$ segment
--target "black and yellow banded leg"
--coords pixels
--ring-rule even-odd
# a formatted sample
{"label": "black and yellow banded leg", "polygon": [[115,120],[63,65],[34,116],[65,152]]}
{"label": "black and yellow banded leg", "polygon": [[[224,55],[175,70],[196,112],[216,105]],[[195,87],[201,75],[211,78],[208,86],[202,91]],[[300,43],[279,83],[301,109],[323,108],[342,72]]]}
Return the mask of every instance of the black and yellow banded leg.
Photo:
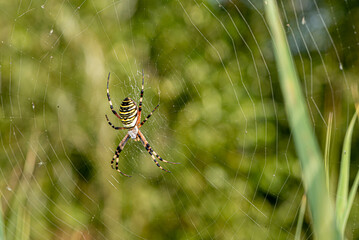
{"label": "black and yellow banded leg", "polygon": [[[159,155],[154,152],[145,138],[143,134],[139,131],[138,134],[138,136],[143,145],[151,156],[151,157],[157,166],[164,171],[171,173],[170,171],[165,169],[161,166],[160,165],[157,161],[155,157],[155,155],[159,157]],[[168,161],[164,160],[161,158],[163,162],[167,162],[170,163]]]}
{"label": "black and yellow banded leg", "polygon": [[[131,176],[124,173],[120,171],[118,167],[119,159],[119,155],[123,149],[125,145],[130,138],[129,134],[127,134],[120,143],[117,148],[115,152],[115,154],[111,161],[111,167],[120,173],[125,176],[127,177],[131,177]],[[116,159],[116,163],[115,168],[113,166],[113,164],[115,159]]]}
{"label": "black and yellow banded leg", "polygon": [[109,89],[109,85],[110,73],[109,73],[107,81],[107,95],[108,101],[110,105],[111,110],[115,116],[116,115],[119,119],[120,118],[119,114],[115,111],[110,97]]}
{"label": "black and yellow banded leg", "polygon": [[154,155],[160,160],[166,163],[174,164],[178,164],[180,163],[171,162],[163,159],[152,149],[148,143],[147,143],[146,147],[147,146],[150,150],[153,154]]}
{"label": "black and yellow banded leg", "polygon": [[116,130],[122,130],[127,128],[124,127],[117,127],[112,124],[109,120],[107,115],[105,113],[105,116],[109,125]]}
{"label": "black and yellow banded leg", "polygon": [[167,173],[172,173],[170,171],[163,168],[157,161],[154,156],[152,152],[152,149],[150,148],[146,148],[147,152],[148,151],[156,165],[161,169],[164,171],[169,172]]}
{"label": "black and yellow banded leg", "polygon": [[136,125],[138,125],[139,124],[141,120],[142,104],[144,92],[144,72],[142,68],[142,85],[141,90],[139,103],[138,110],[138,117]]}
{"label": "black and yellow banded leg", "polygon": [[116,171],[117,171],[123,175],[127,177],[133,177],[131,176],[126,174],[119,170],[118,166],[119,158],[117,155],[116,164]]}
{"label": "black and yellow banded leg", "polygon": [[146,118],[140,123],[139,128],[151,117],[153,113],[159,106],[159,103]]}

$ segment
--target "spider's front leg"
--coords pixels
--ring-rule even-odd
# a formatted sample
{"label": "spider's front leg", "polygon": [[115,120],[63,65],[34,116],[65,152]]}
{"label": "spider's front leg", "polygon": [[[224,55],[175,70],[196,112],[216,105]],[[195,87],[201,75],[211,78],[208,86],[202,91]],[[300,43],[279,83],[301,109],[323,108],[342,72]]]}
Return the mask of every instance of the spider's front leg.
{"label": "spider's front leg", "polygon": [[142,84],[141,88],[140,97],[138,111],[138,120],[137,118],[136,126],[140,124],[141,119],[142,105],[143,98],[144,92],[144,72],[142,69]]}
{"label": "spider's front leg", "polygon": [[114,115],[120,119],[121,119],[118,113],[115,111],[110,97],[109,88],[110,73],[109,73],[107,81],[107,95],[108,101],[110,105],[110,108]]}
{"label": "spider's front leg", "polygon": [[146,118],[139,124],[138,128],[142,127],[143,124],[151,117],[153,113],[159,106],[159,103]]}
{"label": "spider's front leg", "polygon": [[107,115],[105,113],[105,116],[109,125],[116,130],[122,130],[127,128],[124,127],[117,127],[112,124],[109,120]]}

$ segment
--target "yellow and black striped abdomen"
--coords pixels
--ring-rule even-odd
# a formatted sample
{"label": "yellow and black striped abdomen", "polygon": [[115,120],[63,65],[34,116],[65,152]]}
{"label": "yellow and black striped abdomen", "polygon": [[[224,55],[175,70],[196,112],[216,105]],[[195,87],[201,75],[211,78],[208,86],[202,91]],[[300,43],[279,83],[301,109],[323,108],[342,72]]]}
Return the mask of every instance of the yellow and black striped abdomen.
{"label": "yellow and black striped abdomen", "polygon": [[120,115],[120,119],[125,127],[127,128],[131,128],[135,126],[137,119],[137,114],[138,112],[136,103],[131,99],[132,98],[126,97],[122,102],[120,106],[119,115]]}

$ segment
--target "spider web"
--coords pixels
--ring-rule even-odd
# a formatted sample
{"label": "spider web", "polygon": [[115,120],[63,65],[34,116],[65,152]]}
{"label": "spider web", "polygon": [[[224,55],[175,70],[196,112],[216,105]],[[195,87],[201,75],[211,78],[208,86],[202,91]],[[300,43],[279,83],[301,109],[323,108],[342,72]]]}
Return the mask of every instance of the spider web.
{"label": "spider web", "polygon": [[[12,239],[28,231],[32,239],[293,239],[303,192],[299,162],[296,155],[280,91],[270,32],[264,13],[265,1],[135,1],[131,0],[115,1],[3,1],[0,5],[2,27],[0,33],[1,169],[1,199],[7,239]],[[329,114],[333,113],[333,127],[331,156],[331,196],[335,197],[335,185],[343,136],[354,108],[351,99],[351,85],[356,81],[358,44],[356,12],[359,4],[354,1],[289,0],[277,1],[319,143],[324,147]],[[106,77],[111,71],[110,92],[115,110],[126,96],[139,101],[142,68],[145,73],[145,88],[142,114],[146,117],[159,102],[160,106],[141,129],[151,146],[163,159],[181,164],[175,165],[158,162],[172,174],[159,170],[140,142],[129,141],[120,155],[119,169],[133,178],[125,178],[109,166],[116,147],[127,132],[114,130],[106,123],[105,113],[116,127],[121,123],[111,112],[106,97]],[[359,235],[357,223],[359,206],[355,201],[346,232],[348,239],[357,239]],[[313,239],[308,212],[301,232],[304,239]],[[352,174],[357,171],[357,149],[353,148]],[[354,135],[353,147],[359,139]]]}

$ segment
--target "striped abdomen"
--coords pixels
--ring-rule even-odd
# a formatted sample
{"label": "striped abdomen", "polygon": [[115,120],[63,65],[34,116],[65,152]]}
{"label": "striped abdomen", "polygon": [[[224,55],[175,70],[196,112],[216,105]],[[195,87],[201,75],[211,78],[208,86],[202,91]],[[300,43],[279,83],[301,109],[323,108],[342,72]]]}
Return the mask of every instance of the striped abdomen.
{"label": "striped abdomen", "polygon": [[120,119],[125,127],[127,128],[131,128],[135,126],[137,119],[137,114],[138,112],[136,103],[131,99],[132,98],[126,97],[122,102],[120,106],[119,115],[120,115]]}

